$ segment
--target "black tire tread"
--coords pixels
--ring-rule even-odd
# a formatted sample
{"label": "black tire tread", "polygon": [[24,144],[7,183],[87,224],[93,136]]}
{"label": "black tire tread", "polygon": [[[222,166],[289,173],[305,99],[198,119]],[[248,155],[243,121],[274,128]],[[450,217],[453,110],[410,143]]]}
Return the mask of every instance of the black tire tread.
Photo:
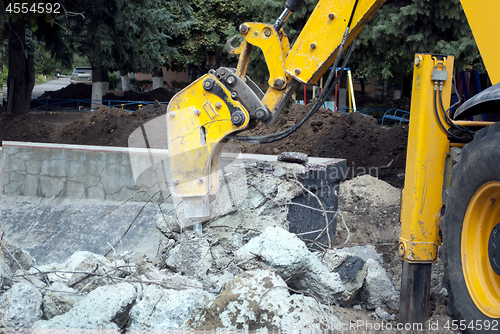
{"label": "black tire tread", "polygon": [[[474,140],[463,148],[460,161],[453,167],[451,187],[447,191],[445,213],[442,219],[443,243],[442,252],[444,259],[444,266],[445,270],[443,282],[448,292],[448,310],[456,320],[471,320],[470,316],[483,316],[491,320],[483,314],[472,304],[475,311],[470,311],[472,300],[467,292],[467,288],[458,284],[456,278],[458,270],[462,271],[462,265],[452,258],[448,253],[460,251],[456,236],[459,232],[454,224],[465,213],[468,202],[479,186],[490,180],[500,180],[500,121],[479,131],[475,135]],[[486,331],[476,331],[468,329],[463,333],[476,334],[489,333]],[[465,317],[463,312],[469,312]],[[452,237],[455,232],[455,238]]]}

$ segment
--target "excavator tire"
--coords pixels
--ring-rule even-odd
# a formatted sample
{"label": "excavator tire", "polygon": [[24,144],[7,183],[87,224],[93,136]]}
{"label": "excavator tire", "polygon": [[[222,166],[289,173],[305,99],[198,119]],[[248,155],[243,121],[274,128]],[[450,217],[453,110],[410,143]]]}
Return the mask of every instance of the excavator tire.
{"label": "excavator tire", "polygon": [[448,309],[456,320],[448,324],[450,329],[460,330],[465,333],[500,333],[500,164],[500,121],[477,132],[473,141],[465,146],[461,154],[461,159],[453,168],[451,185],[447,192],[442,230],[443,234],[443,249],[445,274],[444,282],[448,292]]}

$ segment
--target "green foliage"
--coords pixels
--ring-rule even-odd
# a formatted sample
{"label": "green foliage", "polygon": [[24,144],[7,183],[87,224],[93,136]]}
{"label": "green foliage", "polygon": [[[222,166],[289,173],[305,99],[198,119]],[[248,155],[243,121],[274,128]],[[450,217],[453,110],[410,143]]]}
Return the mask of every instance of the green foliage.
{"label": "green foliage", "polygon": [[237,34],[238,28],[240,24],[252,16],[247,7],[249,1],[241,0],[189,0],[185,2],[193,9],[192,17],[194,21],[190,28],[182,31],[178,39],[174,43],[178,51],[178,55],[169,59],[167,63],[167,68],[175,70],[180,70],[184,68],[188,65],[200,66],[203,71],[208,71],[212,58],[215,57],[216,67],[222,64],[229,64],[228,54],[224,50],[224,46],[228,38]]}
{"label": "green foliage", "polygon": [[448,54],[455,55],[455,68],[460,69],[467,65],[481,66],[481,60],[474,40],[459,0],[441,0],[437,1],[425,0],[401,0],[399,1],[388,1],[382,8],[373,20],[360,35],[352,59],[359,64],[356,74],[360,76],[378,78],[387,80],[410,74],[412,70],[414,54],[419,52]]}
{"label": "green foliage", "polygon": [[73,10],[84,13],[84,16],[77,16],[71,21],[72,40],[75,47],[80,53],[86,55],[94,67],[98,66],[108,70],[142,71],[149,72],[165,63],[166,58],[176,55],[176,49],[171,45],[174,38],[191,24],[190,17],[190,8],[178,1],[155,0],[128,1],[124,0],[97,0],[79,2]]}
{"label": "green foliage", "polygon": [[2,83],[3,84],[7,83],[8,74],[9,70],[8,72],[8,67],[3,67],[3,69],[2,69],[0,77],[1,77]]}
{"label": "green foliage", "polygon": [[41,74],[36,74],[35,77],[35,82],[38,83],[46,82],[47,80],[45,75]]}
{"label": "green foliage", "polygon": [[117,72],[110,72],[109,74],[108,72],[109,90],[111,90],[112,91],[117,89],[118,85],[118,84],[121,79],[118,77]]}

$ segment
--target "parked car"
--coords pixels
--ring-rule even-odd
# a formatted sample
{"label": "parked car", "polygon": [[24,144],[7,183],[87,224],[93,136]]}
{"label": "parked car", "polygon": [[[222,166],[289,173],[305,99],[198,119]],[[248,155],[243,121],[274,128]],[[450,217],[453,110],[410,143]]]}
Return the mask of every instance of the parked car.
{"label": "parked car", "polygon": [[70,83],[75,84],[77,83],[81,83],[92,84],[92,68],[88,67],[76,67],[70,77]]}

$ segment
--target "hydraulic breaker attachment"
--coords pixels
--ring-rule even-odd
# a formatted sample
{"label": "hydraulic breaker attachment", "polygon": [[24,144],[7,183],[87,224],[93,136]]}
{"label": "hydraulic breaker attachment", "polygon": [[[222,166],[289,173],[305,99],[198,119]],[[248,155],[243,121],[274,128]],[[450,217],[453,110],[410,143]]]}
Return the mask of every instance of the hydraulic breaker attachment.
{"label": "hydraulic breaker attachment", "polygon": [[401,220],[401,234],[398,251],[403,262],[400,314],[400,322],[424,322],[428,316],[428,304],[430,282],[431,264],[437,260],[438,250],[441,240],[439,225],[443,203],[442,198],[446,158],[450,145],[446,131],[448,127],[444,115],[450,104],[453,67],[453,56],[425,54],[417,54],[415,58],[410,119],[404,189],[402,195]]}
{"label": "hydraulic breaker attachment", "polygon": [[167,113],[167,133],[169,156],[169,183],[179,220],[184,227],[201,222],[210,218],[209,196],[216,194],[218,186],[217,166],[223,141],[226,135],[245,129],[250,121],[250,116],[241,103],[236,100],[234,95],[212,74],[207,74],[194,82],[172,98]]}

